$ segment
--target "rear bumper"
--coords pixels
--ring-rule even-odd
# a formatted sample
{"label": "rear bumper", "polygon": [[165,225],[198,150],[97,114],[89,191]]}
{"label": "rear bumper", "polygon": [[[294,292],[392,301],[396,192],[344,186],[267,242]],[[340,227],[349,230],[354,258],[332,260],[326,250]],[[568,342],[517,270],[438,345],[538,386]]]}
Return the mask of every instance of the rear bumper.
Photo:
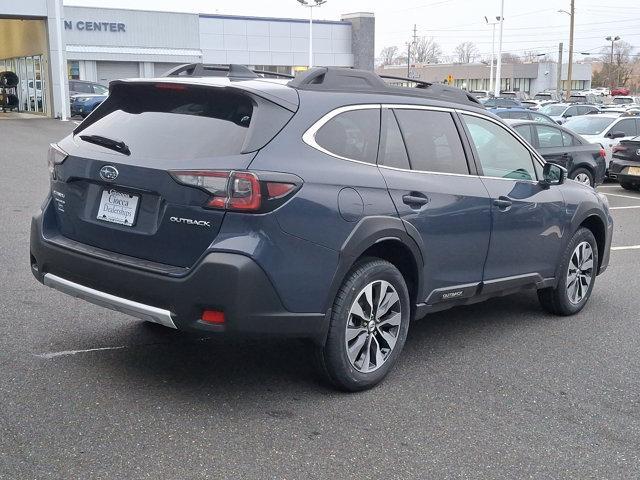
{"label": "rear bumper", "polygon": [[[182,330],[285,336],[310,338],[321,343],[326,333],[327,318],[324,313],[304,313],[290,312],[285,309],[277,293],[264,271],[249,257],[235,253],[213,252],[206,255],[192,268],[179,275],[172,271],[160,273],[124,264],[115,256],[113,262],[104,255],[98,257],[76,249],[63,247],[44,238],[42,227],[42,213],[32,218],[30,247],[32,272],[38,281],[66,293],[114,310]],[[225,325],[215,325],[203,322],[201,316],[204,309],[224,311]]]}
{"label": "rear bumper", "polygon": [[640,167],[640,164],[637,162],[622,160],[614,160],[610,163],[610,172],[609,176],[622,182],[631,184],[635,186],[640,186],[640,176],[633,175],[629,175],[625,172],[628,172],[628,167]]}

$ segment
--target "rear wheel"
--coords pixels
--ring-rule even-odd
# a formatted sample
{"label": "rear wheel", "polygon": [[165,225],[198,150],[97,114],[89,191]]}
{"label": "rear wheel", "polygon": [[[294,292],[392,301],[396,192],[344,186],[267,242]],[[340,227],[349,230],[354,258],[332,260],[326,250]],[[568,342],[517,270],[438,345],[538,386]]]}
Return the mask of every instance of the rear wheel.
{"label": "rear wheel", "polygon": [[585,306],[592,292],[598,268],[598,252],[596,240],[592,232],[585,228],[580,228],[574,235],[566,248],[561,260],[558,283],[556,287],[539,290],[538,295],[541,305],[549,312],[559,315],[571,315],[579,312]]}
{"label": "rear wheel", "polygon": [[394,365],[405,343],[409,324],[410,312],[410,303],[407,287],[402,275],[395,266],[384,260],[368,258],[358,262],[346,277],[335,299],[326,344],[319,352],[320,364],[328,380],[340,389],[355,391],[371,388],[382,380]]}
{"label": "rear wheel", "polygon": [[594,180],[593,176],[589,170],[584,168],[578,168],[571,173],[570,178],[580,183],[593,187],[594,185]]}

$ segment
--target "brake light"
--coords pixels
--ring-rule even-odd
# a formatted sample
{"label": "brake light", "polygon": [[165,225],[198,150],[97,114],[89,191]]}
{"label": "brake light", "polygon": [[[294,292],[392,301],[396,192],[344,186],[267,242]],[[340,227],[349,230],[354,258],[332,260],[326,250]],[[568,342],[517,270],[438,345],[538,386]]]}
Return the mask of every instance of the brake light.
{"label": "brake light", "polygon": [[297,183],[275,181],[271,178],[275,174],[268,174],[269,180],[261,181],[257,173],[245,171],[225,171],[191,170],[189,171],[171,171],[170,174],[180,183],[202,189],[211,195],[204,206],[206,208],[224,209],[233,211],[252,212],[268,211],[270,207],[276,207],[299,187]]}
{"label": "brake light", "polygon": [[48,169],[51,176],[55,181],[55,169],[56,165],[62,164],[69,155],[56,144],[52,143],[49,147],[47,158]]}
{"label": "brake light", "polygon": [[205,322],[217,325],[221,325],[225,323],[225,319],[224,312],[220,311],[212,310],[203,310],[201,319]]}
{"label": "brake light", "polygon": [[154,85],[156,89],[167,90],[179,91],[183,91],[187,90],[187,86],[186,85],[170,83],[158,83]]}
{"label": "brake light", "polygon": [[[605,158],[606,156],[606,152],[604,148],[601,148],[599,151],[599,155],[600,157]],[[614,150],[615,152],[615,149]]]}

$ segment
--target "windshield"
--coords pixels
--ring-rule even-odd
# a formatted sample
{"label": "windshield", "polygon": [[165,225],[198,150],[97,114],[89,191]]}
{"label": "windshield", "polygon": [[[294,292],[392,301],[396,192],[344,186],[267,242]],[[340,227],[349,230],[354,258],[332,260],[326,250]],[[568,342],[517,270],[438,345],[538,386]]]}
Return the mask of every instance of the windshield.
{"label": "windshield", "polygon": [[613,102],[613,104],[619,104],[617,105],[625,104],[629,104],[633,103],[633,99],[630,98],[614,97]]}
{"label": "windshield", "polygon": [[567,107],[562,105],[548,105],[539,110],[543,113],[547,115],[554,116],[560,116],[564,112]]}
{"label": "windshield", "polygon": [[579,116],[567,120],[564,125],[565,126],[574,132],[583,135],[599,135],[616,119],[612,118],[587,116]]}

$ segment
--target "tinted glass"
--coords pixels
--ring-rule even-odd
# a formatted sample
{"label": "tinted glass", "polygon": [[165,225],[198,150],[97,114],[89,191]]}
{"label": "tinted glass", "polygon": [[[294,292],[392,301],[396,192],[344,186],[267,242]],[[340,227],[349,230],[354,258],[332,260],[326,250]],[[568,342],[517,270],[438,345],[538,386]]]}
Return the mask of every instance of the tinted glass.
{"label": "tinted glass", "polygon": [[378,164],[397,168],[410,169],[408,157],[402,136],[393,111],[387,109],[383,109],[383,130],[381,133],[381,144],[379,160]]}
{"label": "tinted glass", "polygon": [[469,173],[464,152],[459,135],[454,122],[450,114],[446,112],[442,112],[423,110],[399,109],[395,111],[407,148],[412,169],[416,170],[447,173],[467,174]]}
{"label": "tinted glass", "polygon": [[540,148],[553,148],[562,147],[563,145],[562,132],[558,129],[550,126],[542,125],[538,125],[535,127],[537,132],[539,145]]}
{"label": "tinted glass", "polygon": [[115,87],[111,95],[75,132],[87,135],[98,135],[123,141],[128,145],[133,155],[156,159],[209,158],[213,156],[240,154],[252,120],[253,110],[252,100],[245,95],[213,88],[159,88],[147,85],[128,85]]}
{"label": "tinted glass", "polygon": [[541,109],[541,112],[547,115],[552,116],[558,116],[562,115],[562,114],[566,108],[566,106],[558,105],[547,105]]}
{"label": "tinted glass", "polygon": [[94,91],[97,94],[104,95],[108,94],[108,88],[101,85],[93,85]]}
{"label": "tinted glass", "polygon": [[494,112],[495,114],[501,118],[506,119],[514,118],[511,115],[512,112],[508,111],[510,110],[501,110],[503,111],[498,111]]}
{"label": "tinted glass", "polygon": [[342,157],[369,163],[376,163],[379,133],[380,109],[364,109],[350,111],[339,114],[327,122],[316,134],[315,138],[317,143],[329,152]]}
{"label": "tinted glass", "polygon": [[529,113],[525,111],[512,111],[511,113],[511,117],[509,118],[516,119],[529,119]]}
{"label": "tinted glass", "polygon": [[552,119],[550,119],[547,117],[538,113],[532,112],[531,114],[532,120],[533,120],[540,123],[554,123]]}
{"label": "tinted glass", "polygon": [[565,131],[561,131],[562,134],[563,144],[565,147],[568,146],[579,145],[579,143],[573,136],[566,132]]}
{"label": "tinted glass", "polygon": [[531,127],[528,125],[519,125],[521,126],[516,126],[515,129],[528,143],[533,144],[532,138]]}
{"label": "tinted glass", "polygon": [[72,89],[70,85],[71,90],[80,93],[93,93],[93,90],[91,84],[84,83],[80,82],[73,82],[73,87]]}
{"label": "tinted glass", "polygon": [[614,120],[614,118],[591,116],[583,116],[567,120],[564,125],[572,131],[581,135],[600,135]]}
{"label": "tinted glass", "polygon": [[578,112],[576,105],[571,107],[569,107],[565,113],[563,115],[568,117],[569,116],[576,116]]}
{"label": "tinted glass", "polygon": [[615,132],[620,131],[625,133],[625,136],[633,136],[637,135],[635,119],[624,119],[615,124],[611,129],[610,132]]}
{"label": "tinted glass", "polygon": [[464,119],[474,144],[485,176],[529,180],[536,180],[536,175],[531,155],[527,149],[510,133],[504,128],[488,120],[468,115],[463,115]]}

